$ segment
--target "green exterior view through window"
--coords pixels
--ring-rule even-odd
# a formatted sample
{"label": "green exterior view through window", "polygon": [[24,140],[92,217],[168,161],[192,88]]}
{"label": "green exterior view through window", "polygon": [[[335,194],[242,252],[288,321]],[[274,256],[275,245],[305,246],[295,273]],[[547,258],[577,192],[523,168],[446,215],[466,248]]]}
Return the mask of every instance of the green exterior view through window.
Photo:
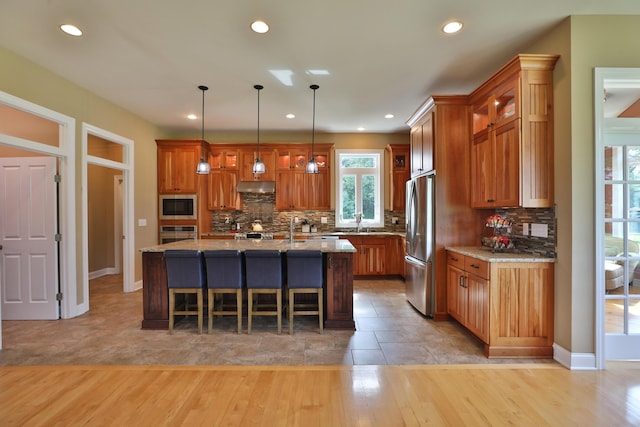
{"label": "green exterior view through window", "polygon": [[362,218],[361,227],[380,227],[384,225],[382,191],[383,183],[382,179],[383,159],[381,150],[338,150],[336,153],[338,166],[337,170],[339,187],[336,193],[336,226],[341,227],[356,227],[356,217],[360,214]]}

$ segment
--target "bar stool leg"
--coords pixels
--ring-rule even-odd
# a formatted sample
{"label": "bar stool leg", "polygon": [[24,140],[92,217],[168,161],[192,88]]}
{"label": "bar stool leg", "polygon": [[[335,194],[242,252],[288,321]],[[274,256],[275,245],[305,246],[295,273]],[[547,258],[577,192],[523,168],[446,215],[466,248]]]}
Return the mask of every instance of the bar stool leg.
{"label": "bar stool leg", "polygon": [[236,302],[237,312],[238,334],[242,333],[241,332],[242,324],[242,289],[237,289],[236,293],[236,297],[237,303]]}
{"label": "bar stool leg", "polygon": [[250,334],[251,332],[252,322],[253,302],[253,294],[252,289],[249,289],[248,292],[248,299],[247,297],[248,303],[248,319],[247,323],[248,323],[247,327],[248,327],[247,333]]}
{"label": "bar stool leg", "polygon": [[175,293],[174,289],[169,289],[169,334],[173,334],[174,324],[174,320],[175,300]]}

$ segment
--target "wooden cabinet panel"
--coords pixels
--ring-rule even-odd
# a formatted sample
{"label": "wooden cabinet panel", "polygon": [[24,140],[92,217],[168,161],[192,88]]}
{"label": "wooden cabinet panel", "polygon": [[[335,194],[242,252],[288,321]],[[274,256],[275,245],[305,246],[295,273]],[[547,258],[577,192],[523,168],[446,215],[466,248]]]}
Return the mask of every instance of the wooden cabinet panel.
{"label": "wooden cabinet panel", "polygon": [[325,327],[327,328],[355,330],[355,323],[353,317],[353,253],[326,253],[326,268],[327,276],[325,308],[326,306]]}
{"label": "wooden cabinet panel", "polygon": [[241,203],[240,196],[236,189],[238,182],[238,171],[230,170],[212,170],[208,177],[208,183],[207,206],[209,210],[241,210]]}
{"label": "wooden cabinet panel", "polygon": [[489,338],[489,286],[487,280],[478,276],[472,274],[468,274],[465,281],[465,287],[467,295],[466,327],[475,335],[483,341],[487,342]]}
{"label": "wooden cabinet panel", "polygon": [[308,201],[307,203],[308,209],[327,210],[331,210],[331,201],[330,174],[326,172],[319,172],[321,173],[308,175]]}
{"label": "wooden cabinet panel", "polygon": [[186,194],[196,194],[198,190],[198,183],[196,170],[200,157],[201,143],[178,141],[157,141],[158,147],[157,155],[158,175],[158,193],[163,194],[181,193]]}
{"label": "wooden cabinet panel", "polygon": [[411,166],[411,176],[416,176],[434,169],[434,130],[433,115],[431,112],[426,114],[417,124],[412,127],[410,135]]}
{"label": "wooden cabinet panel", "polygon": [[466,319],[467,294],[464,283],[465,274],[463,270],[452,265],[447,265],[447,291],[448,313],[464,326]]}

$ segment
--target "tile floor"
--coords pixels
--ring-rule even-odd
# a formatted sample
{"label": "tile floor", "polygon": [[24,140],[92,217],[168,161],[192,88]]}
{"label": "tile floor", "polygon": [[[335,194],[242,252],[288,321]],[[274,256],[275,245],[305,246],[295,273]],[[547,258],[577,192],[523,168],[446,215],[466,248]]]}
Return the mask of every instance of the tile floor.
{"label": "tile floor", "polygon": [[214,333],[198,335],[195,320],[186,319],[178,323],[172,336],[166,331],[141,330],[142,310],[142,291],[123,294],[120,276],[107,276],[90,282],[90,311],[76,318],[53,321],[2,321],[3,348],[0,352],[0,365],[379,365],[489,363],[555,363],[551,360],[517,359],[488,359],[483,356],[481,344],[455,322],[436,322],[424,318],[407,303],[404,294],[404,283],[400,280],[356,280],[354,284],[354,311],[356,331],[326,330],[319,335],[315,318],[295,318],[294,335],[288,335],[288,322],[283,318],[283,334],[276,335],[275,318],[260,317],[254,324],[251,335],[246,335],[246,317],[244,321],[244,334],[235,333],[236,319],[232,316],[214,319]]}

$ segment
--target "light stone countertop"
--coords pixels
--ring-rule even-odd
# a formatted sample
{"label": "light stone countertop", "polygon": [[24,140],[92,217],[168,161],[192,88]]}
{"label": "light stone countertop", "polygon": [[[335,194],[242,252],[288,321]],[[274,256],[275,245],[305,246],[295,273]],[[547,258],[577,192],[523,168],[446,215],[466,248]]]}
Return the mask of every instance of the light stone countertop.
{"label": "light stone countertop", "polygon": [[292,243],[287,240],[263,240],[259,239],[225,240],[210,239],[184,240],[165,244],[146,247],[140,249],[140,252],[163,252],[166,250],[197,250],[201,251],[210,250],[222,250],[227,249],[244,251],[253,249],[268,250],[278,250],[282,252],[292,249],[315,250],[319,250],[323,252],[356,252],[355,247],[346,239],[316,239],[306,240],[296,240]]}
{"label": "light stone countertop", "polygon": [[491,248],[479,246],[467,247],[446,247],[445,250],[458,253],[462,255],[469,256],[488,262],[536,262],[540,263],[545,262],[556,262],[556,258],[545,257],[527,253],[501,252],[497,251],[493,253]]}
{"label": "light stone countertop", "polygon": [[[336,236],[340,237],[359,236],[386,236],[390,235],[403,237],[407,234],[404,231],[400,232],[391,231],[345,232],[340,231],[336,232],[325,232],[305,233],[297,231],[299,232],[294,232],[294,237],[306,237],[310,239],[318,239],[324,236]],[[207,237],[230,236],[234,236],[235,233],[227,232],[211,232],[207,233],[203,233],[201,236]],[[273,232],[274,237],[288,237],[290,233],[280,231],[278,232]],[[252,233],[250,230],[240,232],[241,234]],[[262,231],[265,233],[272,233],[268,231]]]}

